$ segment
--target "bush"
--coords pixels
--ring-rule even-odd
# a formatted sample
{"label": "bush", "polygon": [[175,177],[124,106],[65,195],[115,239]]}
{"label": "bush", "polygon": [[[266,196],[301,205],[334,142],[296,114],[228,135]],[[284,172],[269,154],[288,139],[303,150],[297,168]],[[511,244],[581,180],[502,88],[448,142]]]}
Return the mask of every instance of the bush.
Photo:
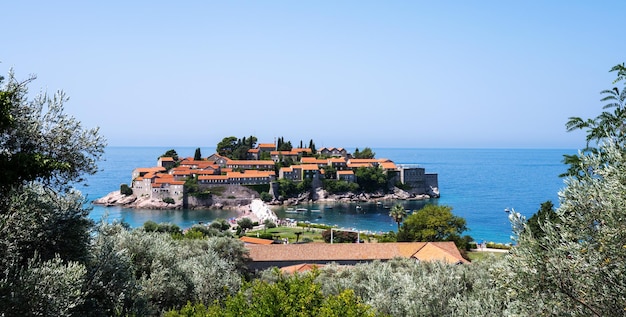
{"label": "bush", "polygon": [[[357,242],[358,236],[359,235],[355,232],[347,231],[336,231],[332,232],[333,239],[333,243],[353,243]],[[327,230],[322,233],[322,236],[325,242],[330,243],[331,239],[331,230]]]}
{"label": "bush", "polygon": [[296,225],[296,226],[306,228],[311,228],[322,229],[327,230],[332,228],[331,226],[322,224],[315,224],[302,222],[298,222]]}
{"label": "bush", "polygon": [[488,242],[486,245],[487,248],[500,249],[507,249],[505,250],[511,249],[511,246],[506,244],[492,242]]}
{"label": "bush", "polygon": [[133,190],[126,184],[121,184],[120,189],[120,193],[123,195],[128,196],[133,194]]}
{"label": "bush", "polygon": [[262,192],[260,195],[261,200],[265,202],[268,202],[272,200],[273,198],[273,197],[270,193],[266,192]]}
{"label": "bush", "polygon": [[260,233],[258,237],[258,238],[263,239],[269,240],[273,240],[273,234],[271,233]]}
{"label": "bush", "polygon": [[166,197],[162,199],[162,201],[168,204],[175,204],[175,200],[173,198],[169,197]]}

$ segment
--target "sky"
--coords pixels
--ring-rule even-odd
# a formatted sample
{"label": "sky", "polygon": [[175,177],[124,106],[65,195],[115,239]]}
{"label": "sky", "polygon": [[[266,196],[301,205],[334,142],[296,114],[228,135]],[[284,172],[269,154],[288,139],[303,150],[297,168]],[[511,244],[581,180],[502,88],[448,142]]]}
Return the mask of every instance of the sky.
{"label": "sky", "polygon": [[426,148],[554,148],[575,149],[584,147],[584,132],[567,133],[564,126],[569,116],[594,117],[602,111],[600,91],[613,87],[614,73],[608,72],[613,65],[626,62],[623,20],[625,1],[240,1],[21,1],[3,2],[0,74],[6,74],[12,67],[19,79],[35,73],[38,79],[29,85],[31,94],[63,91],[70,96],[64,111],[80,120],[85,128],[98,127],[111,146],[214,146],[226,136],[256,136],[261,144],[281,137],[295,145],[313,140],[317,147]]}

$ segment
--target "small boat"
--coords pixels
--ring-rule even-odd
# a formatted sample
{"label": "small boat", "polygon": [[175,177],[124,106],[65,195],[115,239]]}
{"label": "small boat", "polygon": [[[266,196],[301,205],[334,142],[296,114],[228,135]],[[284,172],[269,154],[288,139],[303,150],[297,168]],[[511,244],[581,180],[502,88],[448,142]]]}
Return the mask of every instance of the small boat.
{"label": "small boat", "polygon": [[362,210],[362,207],[359,205],[357,205],[356,208],[356,210]]}
{"label": "small boat", "polygon": [[333,209],[333,207],[331,206],[325,206],[325,209]]}
{"label": "small boat", "polygon": [[321,212],[321,210],[317,209],[312,209],[311,212]]}
{"label": "small boat", "polygon": [[309,210],[305,208],[298,208],[297,207],[296,212],[306,212]]}
{"label": "small boat", "polygon": [[287,213],[296,213],[297,211],[293,208],[288,208],[284,211]]}

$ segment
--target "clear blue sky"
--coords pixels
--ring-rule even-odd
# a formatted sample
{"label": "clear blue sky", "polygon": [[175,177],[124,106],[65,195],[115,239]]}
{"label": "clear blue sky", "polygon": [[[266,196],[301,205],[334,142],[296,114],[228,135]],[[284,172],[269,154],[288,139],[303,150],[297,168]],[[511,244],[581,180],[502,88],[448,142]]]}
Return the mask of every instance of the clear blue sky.
{"label": "clear blue sky", "polygon": [[491,148],[581,148],[584,144],[584,133],[566,133],[564,125],[569,116],[593,117],[601,111],[600,91],[612,87],[613,73],[607,72],[614,64],[626,62],[623,18],[626,1],[152,1],[25,1],[3,2],[0,71],[5,75],[11,66],[21,78],[33,73],[39,77],[31,86],[31,92],[64,90],[71,98],[65,110],[89,127],[99,126],[110,145],[215,146],[223,137],[256,135],[263,144],[281,136],[295,144],[313,139],[317,146],[358,147]]}

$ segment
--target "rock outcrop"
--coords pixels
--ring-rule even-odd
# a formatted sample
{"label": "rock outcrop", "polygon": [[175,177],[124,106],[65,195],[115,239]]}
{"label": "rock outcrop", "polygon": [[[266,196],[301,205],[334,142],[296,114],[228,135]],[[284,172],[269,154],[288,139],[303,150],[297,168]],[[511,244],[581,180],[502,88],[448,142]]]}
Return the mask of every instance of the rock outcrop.
{"label": "rock outcrop", "polygon": [[181,201],[176,201],[173,204],[164,202],[162,199],[157,199],[144,195],[139,197],[133,194],[131,195],[124,195],[119,192],[121,191],[114,191],[104,197],[94,200],[92,204],[107,206],[118,206],[126,208],[151,209],[181,209],[183,205]]}
{"label": "rock outcrop", "polygon": [[408,192],[394,186],[393,192],[389,193],[378,192],[372,193],[356,193],[350,192],[331,194],[319,187],[315,192],[302,194],[299,197],[283,199],[281,197],[269,203],[273,205],[296,205],[305,202],[315,201],[320,202],[366,202],[382,200],[423,200],[433,198],[438,198],[438,190],[435,188],[432,194],[416,194]]}
{"label": "rock outcrop", "polygon": [[189,196],[184,198],[180,198],[174,199],[174,203],[166,203],[160,198],[152,198],[147,195],[122,195],[119,190],[110,193],[104,197],[94,200],[92,204],[107,206],[118,206],[126,208],[149,209],[204,209],[208,208],[213,209],[224,209],[239,208],[242,206],[248,205],[259,196],[257,192],[246,187],[237,185],[229,185],[225,187],[224,192],[220,195],[212,195],[207,198],[202,198]]}
{"label": "rock outcrop", "polygon": [[[258,199],[258,193],[243,186],[234,185],[230,185],[224,193],[220,196],[214,195],[210,198],[202,199],[194,197],[187,197],[184,202],[177,198],[174,203],[166,203],[162,199],[152,198],[146,195],[139,196],[133,195],[122,195],[119,190],[110,193],[104,197],[94,200],[93,204],[108,206],[120,206],[126,208],[149,209],[180,209],[184,208],[193,209],[211,208],[212,209],[227,209],[250,205],[254,199]],[[277,205],[297,205],[301,203],[314,201],[325,202],[365,202],[383,200],[420,200],[440,197],[437,187],[431,189],[428,194],[417,195],[395,187],[391,193],[376,192],[374,193],[356,193],[350,192],[335,194],[330,194],[322,188],[318,188],[314,193],[303,193],[297,197],[284,199],[281,197],[270,202],[268,204]]]}

